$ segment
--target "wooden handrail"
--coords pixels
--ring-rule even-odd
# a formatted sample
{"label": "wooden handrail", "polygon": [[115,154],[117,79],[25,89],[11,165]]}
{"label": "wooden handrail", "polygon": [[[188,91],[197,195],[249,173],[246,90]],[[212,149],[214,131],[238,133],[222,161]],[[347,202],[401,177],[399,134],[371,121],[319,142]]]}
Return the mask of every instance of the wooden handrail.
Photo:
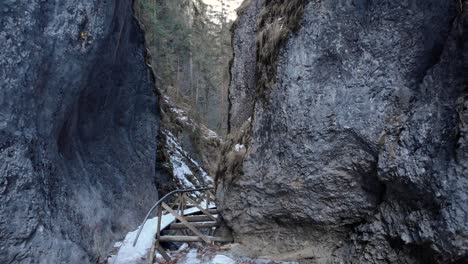
{"label": "wooden handrail", "polygon": [[160,199],[148,212],[138,231],[137,235],[134,241],[133,246],[135,247],[136,244],[145,224],[149,217],[151,213],[167,199],[173,195],[175,194],[182,193],[194,192],[199,191],[214,190],[214,188],[212,187],[200,187],[202,188],[186,189],[180,189],[172,191]]}

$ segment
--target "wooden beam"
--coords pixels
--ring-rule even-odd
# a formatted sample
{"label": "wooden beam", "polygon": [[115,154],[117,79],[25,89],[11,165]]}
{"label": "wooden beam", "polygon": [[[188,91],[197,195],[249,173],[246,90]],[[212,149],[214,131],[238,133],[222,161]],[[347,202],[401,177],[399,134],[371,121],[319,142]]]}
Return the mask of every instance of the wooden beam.
{"label": "wooden beam", "polygon": [[186,220],[185,220],[183,216],[180,215],[169,207],[167,204],[163,203],[162,204],[163,208],[173,215],[175,217],[182,223],[186,226],[196,235],[201,238],[204,242],[209,243],[210,243],[210,240],[198,230],[191,224]]}
{"label": "wooden beam", "polygon": [[[169,242],[203,242],[203,241],[200,237],[196,236],[171,236],[167,235],[169,236],[161,236],[160,241]],[[224,237],[219,237],[207,236],[207,238],[214,242],[231,242],[233,241],[232,238]]]}
{"label": "wooden beam", "polygon": [[159,243],[159,240],[157,240],[156,243],[156,247],[157,251],[161,254],[166,261],[169,262],[172,260],[171,258],[162,247]]}
{"label": "wooden beam", "polygon": [[158,217],[157,228],[156,239],[159,239],[161,231],[161,227],[162,215],[162,208],[163,207],[159,206],[158,211]]}
{"label": "wooden beam", "polygon": [[198,199],[195,200],[199,203],[200,203],[204,201],[205,199],[206,193],[204,192],[202,192],[199,198],[198,196]]}
{"label": "wooden beam", "polygon": [[185,199],[189,202],[191,203],[206,215],[212,219],[212,220],[217,221],[217,218],[216,218],[205,209],[203,208],[198,204],[190,198],[186,196],[185,195]]}
{"label": "wooden beam", "polygon": [[180,215],[184,215],[185,205],[184,194],[178,194],[180,195],[179,198],[179,204],[178,211],[177,211]]}
{"label": "wooden beam", "polygon": [[206,192],[206,196],[204,197],[206,197],[205,202],[206,203],[205,206],[206,208],[204,209],[208,210],[209,208],[210,202],[211,204],[211,199],[209,198],[211,198],[208,192]]}
{"label": "wooden beam", "polygon": [[180,195],[177,195],[175,200],[173,201],[175,202],[169,203],[168,204],[171,208],[176,209],[174,208],[180,205],[179,201],[180,197]]}
{"label": "wooden beam", "polygon": [[210,214],[214,215],[219,214],[219,211],[217,209],[213,208],[207,210]]}
{"label": "wooden beam", "polygon": [[[219,223],[214,221],[210,221],[212,222],[195,222],[191,223],[194,227],[199,228],[208,228],[215,227],[219,226]],[[169,226],[169,229],[174,230],[187,229],[187,228],[184,224],[180,223],[174,223]]]}
{"label": "wooden beam", "polygon": [[[212,221],[212,218],[211,218],[206,215],[189,215],[184,218],[189,222],[201,222]],[[216,221],[218,221],[217,219]]]}
{"label": "wooden beam", "polygon": [[216,200],[216,196],[209,190],[207,190],[207,195],[212,197],[212,200],[215,201]]}
{"label": "wooden beam", "polygon": [[148,264],[153,264],[154,262],[154,256],[157,240],[153,240],[153,242],[151,248],[149,252],[148,259]]}

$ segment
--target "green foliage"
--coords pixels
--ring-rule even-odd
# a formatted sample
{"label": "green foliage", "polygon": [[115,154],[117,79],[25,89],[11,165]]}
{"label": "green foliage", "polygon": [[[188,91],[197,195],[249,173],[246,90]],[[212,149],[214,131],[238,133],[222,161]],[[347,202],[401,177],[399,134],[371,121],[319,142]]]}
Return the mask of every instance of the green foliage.
{"label": "green foliage", "polygon": [[[137,0],[135,8],[138,15],[145,28],[148,48],[152,59],[151,63],[157,77],[157,85],[160,91],[174,99],[177,103],[190,106],[195,117],[204,122],[209,127],[219,132],[223,127],[225,122],[224,118],[227,114],[227,87],[229,83],[228,64],[232,54],[231,46],[230,23],[226,18],[227,14],[221,13],[210,14],[207,6],[200,0]],[[219,23],[213,21],[213,15]]]}
{"label": "green foliage", "polygon": [[276,76],[276,64],[281,46],[291,33],[297,29],[303,16],[304,9],[309,0],[291,0],[287,1],[279,0],[266,0],[261,13],[257,22],[258,31],[257,34],[257,56],[258,60],[257,67],[257,72],[258,76],[257,87],[258,93],[264,98],[270,87],[275,84]]}

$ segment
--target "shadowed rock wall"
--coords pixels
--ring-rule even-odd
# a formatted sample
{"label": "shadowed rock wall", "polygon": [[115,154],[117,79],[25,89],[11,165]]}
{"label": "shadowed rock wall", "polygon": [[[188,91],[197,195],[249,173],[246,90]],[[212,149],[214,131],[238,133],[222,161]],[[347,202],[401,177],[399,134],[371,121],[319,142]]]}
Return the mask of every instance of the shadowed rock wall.
{"label": "shadowed rock wall", "polygon": [[144,216],[145,211],[157,197],[155,182],[156,137],[159,119],[152,77],[145,63],[143,34],[132,14],[132,0],[50,1],[6,1],[0,3],[0,97],[0,263],[94,263],[98,255],[104,255],[110,248],[111,242],[121,238],[126,231],[134,228]]}

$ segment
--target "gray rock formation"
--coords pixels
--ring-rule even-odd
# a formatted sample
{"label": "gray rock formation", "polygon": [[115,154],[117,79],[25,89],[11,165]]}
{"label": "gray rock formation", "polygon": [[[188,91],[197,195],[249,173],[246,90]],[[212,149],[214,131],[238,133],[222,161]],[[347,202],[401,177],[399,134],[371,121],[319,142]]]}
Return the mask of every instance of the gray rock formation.
{"label": "gray rock formation", "polygon": [[42,0],[20,1],[5,0],[0,2],[0,40],[2,44],[0,58],[0,263],[95,263],[97,257],[108,251],[112,241],[122,237],[125,232],[135,227],[143,217],[146,209],[157,197],[155,183],[156,136],[159,119],[152,77],[145,63],[143,34],[132,14],[132,0],[97,1]]}
{"label": "gray rock formation", "polygon": [[[266,90],[256,84],[240,85],[241,92],[230,91],[232,105],[241,110],[245,98],[238,94],[247,89],[256,96],[250,125],[235,130],[250,117],[231,118],[232,138],[224,152],[217,178],[217,193],[224,218],[234,232],[236,239],[250,246],[256,255],[272,255],[278,259],[306,259],[313,263],[468,263],[468,220],[467,92],[467,6],[465,0],[464,15],[457,1],[434,0],[426,1],[364,1],[308,1],[298,30],[290,35],[277,52],[274,80],[266,85]],[[250,38],[257,23],[239,23],[234,33],[237,39]],[[251,62],[251,58],[240,56],[238,64],[249,67],[243,71],[263,76],[265,68]],[[263,47],[259,35],[270,26],[287,20],[287,14],[279,14],[272,22],[257,31],[258,55]],[[246,79],[237,74],[235,65],[231,89],[237,89],[236,83],[244,84]],[[238,50],[255,49],[252,40],[236,43]],[[267,1],[257,19],[276,3],[282,5],[281,1]],[[253,21],[251,12],[243,12],[241,19]]]}
{"label": "gray rock formation", "polygon": [[241,14],[232,26],[232,42],[234,57],[231,66],[231,81],[228,95],[229,107],[229,114],[228,127],[230,131],[238,130],[243,124],[252,114],[254,105],[255,89],[251,88],[255,86],[256,47],[256,37],[257,32],[256,19],[261,9],[263,0],[246,0],[238,10],[238,13]]}

